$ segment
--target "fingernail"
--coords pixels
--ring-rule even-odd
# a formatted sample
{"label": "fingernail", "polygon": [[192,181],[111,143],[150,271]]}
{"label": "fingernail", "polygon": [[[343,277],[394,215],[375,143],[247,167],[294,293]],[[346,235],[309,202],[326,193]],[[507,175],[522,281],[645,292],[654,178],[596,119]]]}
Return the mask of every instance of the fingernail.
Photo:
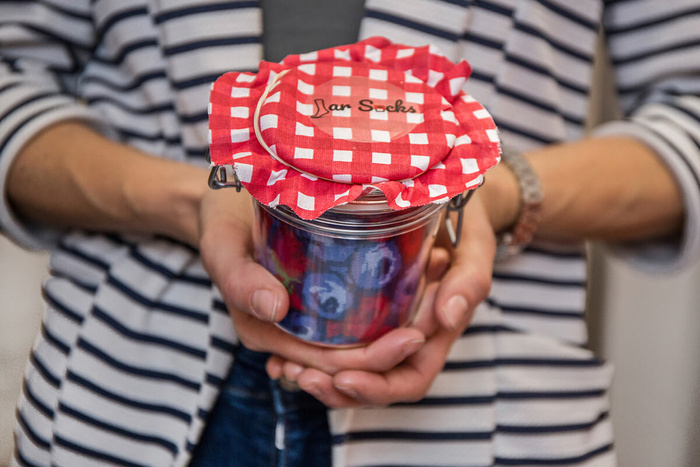
{"label": "fingernail", "polygon": [[305,368],[299,365],[288,363],[284,370],[284,375],[292,380],[296,380],[299,376],[305,369]]}
{"label": "fingernail", "polygon": [[320,390],[317,385],[312,384],[305,388],[300,388],[304,391],[308,393],[317,399],[320,399],[321,395],[322,395]]}
{"label": "fingernail", "polygon": [[417,339],[405,343],[402,347],[402,356],[404,359],[413,354],[417,351],[425,344],[425,340],[421,339]]}
{"label": "fingernail", "polygon": [[260,319],[268,321],[274,321],[277,307],[277,298],[273,293],[265,289],[258,289],[253,294],[251,300],[251,307],[254,314]]}
{"label": "fingernail", "polygon": [[358,393],[354,388],[343,386],[335,386],[335,388],[344,394],[354,399],[358,399]]}
{"label": "fingernail", "polygon": [[456,329],[456,328],[462,320],[468,311],[468,304],[466,299],[460,295],[455,295],[448,300],[443,310],[443,315],[451,329]]}

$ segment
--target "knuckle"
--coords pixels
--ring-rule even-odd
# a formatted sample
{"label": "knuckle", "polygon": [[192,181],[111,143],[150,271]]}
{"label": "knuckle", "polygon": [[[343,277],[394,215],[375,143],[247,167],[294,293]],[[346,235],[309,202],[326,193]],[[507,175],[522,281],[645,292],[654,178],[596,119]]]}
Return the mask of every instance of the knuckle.
{"label": "knuckle", "polygon": [[328,362],[320,359],[317,366],[320,371],[326,374],[331,376],[335,375],[343,369],[338,365],[332,362]]}
{"label": "knuckle", "polygon": [[254,352],[261,352],[266,350],[260,345],[256,339],[252,339],[247,336],[239,335],[239,339],[242,345],[248,349]]}
{"label": "knuckle", "polygon": [[480,302],[484,300],[489,294],[491,290],[492,284],[492,280],[490,276],[485,274],[478,274],[474,279],[474,286],[475,298]]}
{"label": "knuckle", "polygon": [[404,396],[402,401],[400,402],[412,403],[416,403],[420,401],[425,397],[425,393],[422,391],[418,392],[414,391],[413,392],[408,394]]}
{"label": "knuckle", "polygon": [[415,403],[420,401],[426,397],[428,391],[428,387],[423,385],[417,385],[412,387],[409,391],[400,394],[396,394],[391,398],[396,402],[411,403]]}
{"label": "knuckle", "polygon": [[338,349],[340,350],[331,350],[324,354],[318,354],[316,360],[318,361],[320,369],[327,374],[334,375],[342,371],[361,369],[366,369],[366,364],[363,357],[358,359],[356,354],[352,353],[352,349],[350,350]]}
{"label": "knuckle", "polygon": [[346,408],[348,405],[341,402],[332,400],[326,401],[321,400],[328,408],[333,409],[339,409]]}
{"label": "knuckle", "polygon": [[222,285],[227,296],[231,296],[230,299],[237,298],[234,293],[238,290],[238,285],[240,282],[240,278],[235,274],[230,273],[226,273],[221,279],[222,281]]}
{"label": "knuckle", "polygon": [[410,402],[414,403],[423,400],[427,396],[432,384],[434,378],[429,378],[431,379],[424,380],[416,384],[415,384],[413,393],[411,394],[411,398]]}

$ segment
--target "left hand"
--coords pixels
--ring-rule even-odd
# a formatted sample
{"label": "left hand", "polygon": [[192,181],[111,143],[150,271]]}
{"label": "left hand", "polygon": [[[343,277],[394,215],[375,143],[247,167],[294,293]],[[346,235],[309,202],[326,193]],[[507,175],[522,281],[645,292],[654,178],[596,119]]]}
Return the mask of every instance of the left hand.
{"label": "left hand", "polygon": [[475,307],[486,298],[490,289],[493,264],[496,248],[494,231],[479,196],[476,192],[464,210],[464,224],[459,247],[451,251],[451,263],[449,269],[442,275],[439,267],[441,247],[435,248],[425,293],[412,327],[419,329],[427,338],[425,344],[416,352],[392,368],[382,372],[351,369],[341,370],[333,374],[324,372],[317,368],[306,367],[275,355],[268,360],[267,371],[270,378],[277,379],[284,375],[286,379],[297,382],[301,389],[311,394],[329,407],[336,408],[363,406],[384,406],[392,403],[417,401],[425,397],[433,382],[442,369],[454,341],[460,337],[471,320]]}

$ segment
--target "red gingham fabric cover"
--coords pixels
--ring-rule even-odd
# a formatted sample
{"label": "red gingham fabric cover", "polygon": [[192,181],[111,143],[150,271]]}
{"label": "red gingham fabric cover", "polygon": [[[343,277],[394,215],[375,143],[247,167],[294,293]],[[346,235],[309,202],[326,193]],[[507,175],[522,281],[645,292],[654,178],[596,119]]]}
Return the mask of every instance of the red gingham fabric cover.
{"label": "red gingham fabric cover", "polygon": [[[392,209],[446,202],[453,197],[482,183],[484,173],[500,160],[500,146],[496,127],[489,113],[462,88],[471,70],[465,60],[455,65],[431,46],[415,48],[392,43],[385,38],[373,37],[357,43],[285,58],[281,63],[261,62],[258,74],[233,72],[224,74],[213,84],[210,97],[209,120],[211,161],[215,165],[232,165],[240,182],[260,203],[273,207],[283,203],[304,219],[314,219],[330,208],[355,200],[367,188],[373,187],[382,191]],[[271,156],[258,140],[253,128],[256,106],[270,84],[267,96],[260,107],[258,122],[262,139],[279,160]]]}

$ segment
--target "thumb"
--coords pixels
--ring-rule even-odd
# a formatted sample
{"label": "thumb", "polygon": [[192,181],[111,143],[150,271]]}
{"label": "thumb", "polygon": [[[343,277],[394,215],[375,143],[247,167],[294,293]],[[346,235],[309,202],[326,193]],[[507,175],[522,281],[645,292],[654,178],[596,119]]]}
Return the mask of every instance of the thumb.
{"label": "thumb", "polygon": [[[216,193],[203,200],[200,222],[200,252],[203,264],[214,283],[219,289],[228,307],[237,310],[246,312],[262,320],[276,322],[283,318],[288,307],[288,294],[283,285],[268,271],[254,260],[253,249],[252,220],[252,203],[246,198],[238,195],[227,198],[225,203],[220,202],[223,193]],[[213,196],[219,196],[218,200]]]}
{"label": "thumb", "polygon": [[487,297],[491,287],[493,265],[496,249],[495,236],[484,207],[476,192],[468,204],[464,209],[463,229],[460,238],[460,242],[457,248],[453,250],[453,258],[452,265],[441,281],[436,294],[434,309],[438,320],[443,327],[452,330],[461,329],[470,320],[475,307]]}

